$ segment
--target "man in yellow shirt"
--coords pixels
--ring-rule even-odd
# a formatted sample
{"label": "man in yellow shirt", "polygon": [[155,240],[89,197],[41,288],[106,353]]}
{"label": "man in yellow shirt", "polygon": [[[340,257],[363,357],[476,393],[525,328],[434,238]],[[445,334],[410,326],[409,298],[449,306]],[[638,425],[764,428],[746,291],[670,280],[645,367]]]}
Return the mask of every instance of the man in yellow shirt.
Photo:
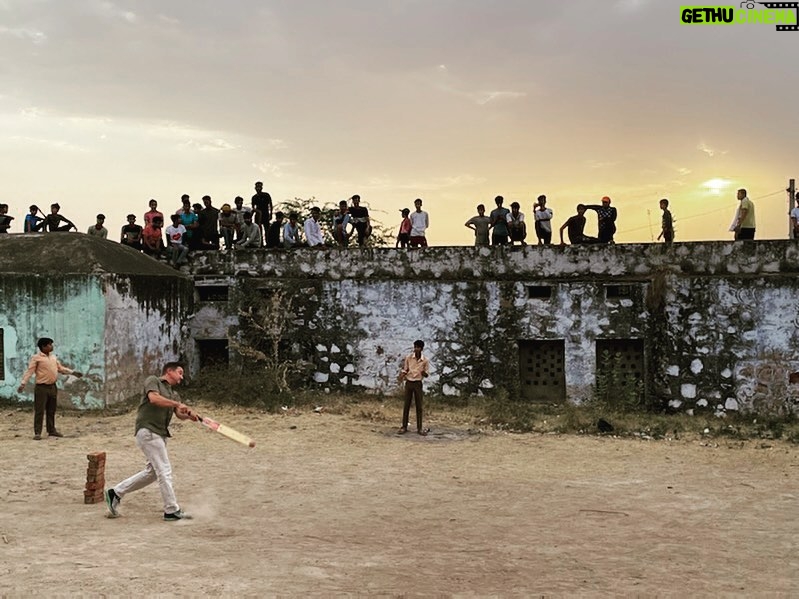
{"label": "man in yellow shirt", "polygon": [[404,359],[403,367],[400,373],[400,381],[405,380],[405,398],[402,425],[397,434],[407,434],[411,401],[415,400],[417,431],[419,435],[426,435],[428,430],[423,428],[423,395],[422,380],[429,376],[429,361],[421,355],[425,343],[421,340],[415,340],[413,352]]}
{"label": "man in yellow shirt", "polygon": [[740,202],[735,225],[734,223],[735,240],[754,240],[756,225],[755,216],[755,208],[753,203],[747,196],[747,190],[742,188],[737,191],[737,198]]}
{"label": "man in yellow shirt", "polygon": [[30,378],[35,375],[36,382],[34,394],[34,440],[41,440],[42,422],[46,411],[46,429],[50,437],[60,437],[64,436],[55,428],[55,416],[57,404],[57,388],[56,383],[58,374],[71,374],[79,378],[83,376],[80,372],[75,371],[62,365],[53,353],[53,339],[47,338],[39,338],[37,345],[40,351],[31,357],[28,367],[21,380],[17,391],[21,393]]}

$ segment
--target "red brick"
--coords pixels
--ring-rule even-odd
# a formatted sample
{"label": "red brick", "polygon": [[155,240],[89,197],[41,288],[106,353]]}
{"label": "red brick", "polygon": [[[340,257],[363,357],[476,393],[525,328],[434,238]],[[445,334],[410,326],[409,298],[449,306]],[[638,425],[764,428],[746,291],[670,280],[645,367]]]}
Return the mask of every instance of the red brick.
{"label": "red brick", "polygon": [[87,459],[90,461],[105,461],[106,457],[106,453],[104,452],[92,452],[88,454],[87,455]]}
{"label": "red brick", "polygon": [[85,491],[92,491],[103,490],[105,486],[105,480],[94,482],[87,482],[85,486]]}

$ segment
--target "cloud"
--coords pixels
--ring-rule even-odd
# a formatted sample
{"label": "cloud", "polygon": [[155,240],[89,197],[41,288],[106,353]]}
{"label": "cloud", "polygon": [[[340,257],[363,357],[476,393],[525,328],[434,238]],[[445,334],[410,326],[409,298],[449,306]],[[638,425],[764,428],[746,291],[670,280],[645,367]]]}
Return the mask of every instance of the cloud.
{"label": "cloud", "polygon": [[11,28],[4,26],[0,26],[0,34],[31,42],[37,45],[44,44],[48,39],[46,34],[39,30],[25,27]]}
{"label": "cloud", "polygon": [[523,92],[507,91],[485,91],[481,92],[476,92],[468,94],[478,105],[485,105],[491,102],[505,100],[512,100],[527,96],[527,93]]}
{"label": "cloud", "polygon": [[697,150],[704,152],[707,156],[712,158],[717,155],[723,155],[727,154],[727,150],[720,151],[712,148],[704,142],[700,142],[697,146]]}
{"label": "cloud", "polygon": [[601,161],[593,159],[586,160],[587,167],[593,169],[598,169],[609,168],[618,165],[619,163],[615,161]]}
{"label": "cloud", "polygon": [[692,170],[688,168],[684,167],[681,167],[677,169],[678,174],[682,176],[687,176],[687,175],[692,173]]}
{"label": "cloud", "polygon": [[11,136],[7,139],[18,142],[30,144],[43,145],[51,148],[63,150],[83,152],[88,151],[87,148],[62,140],[45,138],[41,138],[29,136]]}
{"label": "cloud", "polygon": [[253,163],[252,166],[258,171],[276,178],[281,178],[285,173],[284,168],[292,166],[296,163],[288,162],[277,163],[268,161],[264,161],[259,163]]}

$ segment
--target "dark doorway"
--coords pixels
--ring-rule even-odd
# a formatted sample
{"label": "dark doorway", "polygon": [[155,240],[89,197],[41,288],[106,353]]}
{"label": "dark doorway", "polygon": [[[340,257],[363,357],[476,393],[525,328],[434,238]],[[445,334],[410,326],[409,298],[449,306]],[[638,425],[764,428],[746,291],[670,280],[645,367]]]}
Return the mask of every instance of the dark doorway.
{"label": "dark doorway", "polygon": [[219,340],[198,340],[199,360],[201,368],[212,367],[227,366],[229,362],[228,339],[221,339]]}
{"label": "dark doorway", "polygon": [[642,403],[644,396],[644,383],[645,367],[644,344],[643,339],[596,339],[596,387],[598,398],[605,401],[622,404],[626,407],[634,407]]}
{"label": "dark doorway", "polygon": [[519,365],[521,381],[521,394],[523,399],[539,402],[563,402],[566,398],[565,373],[565,340],[519,340]]}

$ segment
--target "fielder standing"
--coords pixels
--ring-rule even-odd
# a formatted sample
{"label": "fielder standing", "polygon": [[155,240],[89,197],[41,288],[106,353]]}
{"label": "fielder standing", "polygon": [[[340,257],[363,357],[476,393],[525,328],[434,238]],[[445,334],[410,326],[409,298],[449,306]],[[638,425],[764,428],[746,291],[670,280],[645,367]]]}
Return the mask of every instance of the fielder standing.
{"label": "fielder standing", "polygon": [[421,355],[424,347],[424,340],[415,340],[413,352],[404,359],[403,367],[400,373],[400,380],[405,380],[405,398],[402,425],[397,434],[406,434],[408,427],[411,401],[415,401],[417,428],[417,433],[422,436],[427,435],[428,429],[423,429],[423,393],[422,380],[429,376],[429,360]]}
{"label": "fielder standing", "polygon": [[163,500],[163,519],[168,522],[192,518],[182,511],[177,501],[172,482],[172,470],[166,447],[166,439],[171,436],[168,429],[173,413],[180,419],[197,421],[197,417],[189,407],[182,403],[174,388],[184,379],[184,368],[177,362],[169,362],[163,366],[161,377],[150,376],[145,380],[143,396],[138,408],[135,429],[136,444],[144,454],[147,461],[144,469],[104,492],[111,518],[119,516],[119,503],[126,494],[147,486],[157,480]]}
{"label": "fielder standing", "polygon": [[71,374],[79,378],[83,376],[80,372],[75,371],[62,365],[53,353],[54,340],[46,337],[38,340],[37,345],[40,351],[31,357],[28,367],[21,380],[17,391],[21,393],[31,376],[35,376],[36,382],[34,394],[34,440],[41,440],[42,426],[44,417],[46,412],[46,429],[49,436],[58,438],[64,436],[55,428],[55,417],[57,405],[57,387],[56,383],[58,374]]}

